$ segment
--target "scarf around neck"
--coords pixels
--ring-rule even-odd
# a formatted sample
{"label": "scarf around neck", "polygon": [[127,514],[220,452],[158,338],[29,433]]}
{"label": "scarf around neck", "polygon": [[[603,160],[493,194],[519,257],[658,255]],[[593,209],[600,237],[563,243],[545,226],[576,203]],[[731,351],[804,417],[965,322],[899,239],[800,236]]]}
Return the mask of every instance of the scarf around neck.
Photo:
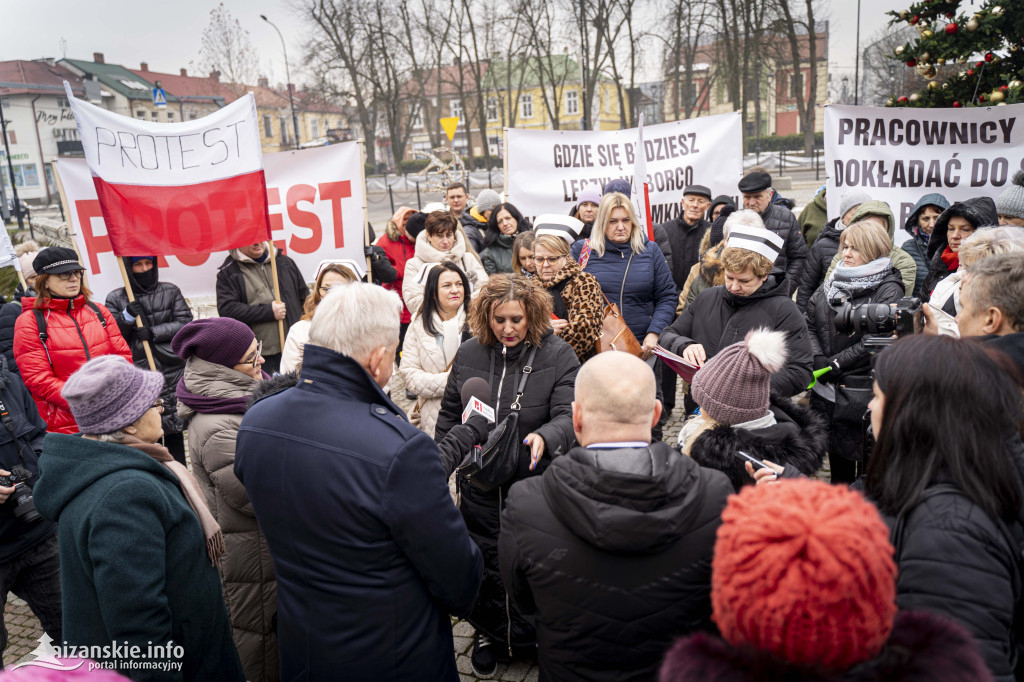
{"label": "scarf around neck", "polygon": [[954,272],[958,270],[959,266],[959,254],[951,251],[950,247],[947,245],[941,255],[942,261],[946,264],[949,271]]}
{"label": "scarf around neck", "polygon": [[826,298],[830,305],[836,305],[875,290],[888,275],[892,267],[890,258],[886,256],[861,266],[851,267],[838,266],[825,283],[825,290]]}
{"label": "scarf around neck", "polygon": [[[211,397],[195,394],[187,389],[183,375],[176,384],[175,393],[177,399],[200,414],[243,414],[247,411],[248,394],[235,397]],[[271,378],[269,374],[262,371],[262,380],[267,380]]]}
{"label": "scarf around neck", "polygon": [[177,462],[166,448],[156,443],[146,443],[133,436],[126,436],[119,443],[139,451],[155,460],[170,471],[177,479],[184,496],[200,522],[204,534],[207,553],[213,566],[219,567],[221,558],[225,551],[222,531],[210,511],[204,495],[195,479],[186,467]]}

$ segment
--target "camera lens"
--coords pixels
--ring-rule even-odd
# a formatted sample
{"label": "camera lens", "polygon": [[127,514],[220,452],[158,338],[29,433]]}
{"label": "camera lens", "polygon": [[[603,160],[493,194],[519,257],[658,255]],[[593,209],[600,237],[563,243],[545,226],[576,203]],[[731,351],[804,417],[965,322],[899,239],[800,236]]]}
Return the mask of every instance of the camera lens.
{"label": "camera lens", "polygon": [[32,523],[40,519],[41,517],[35,508],[32,490],[23,483],[18,483],[12,496],[14,503],[14,513],[15,517],[27,523]]}

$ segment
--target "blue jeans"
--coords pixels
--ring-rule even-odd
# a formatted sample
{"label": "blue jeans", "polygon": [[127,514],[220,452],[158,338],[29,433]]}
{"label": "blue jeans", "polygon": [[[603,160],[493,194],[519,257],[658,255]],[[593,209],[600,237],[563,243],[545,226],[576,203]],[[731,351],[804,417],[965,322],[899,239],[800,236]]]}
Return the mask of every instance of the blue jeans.
{"label": "blue jeans", "polygon": [[[3,620],[3,611],[6,605],[8,593],[13,592],[27,603],[40,621],[43,629],[55,642],[60,642],[62,634],[61,583],[57,537],[54,533],[14,559],[0,564],[0,653],[6,649],[8,642],[8,632]],[[4,665],[0,659],[0,669]]]}

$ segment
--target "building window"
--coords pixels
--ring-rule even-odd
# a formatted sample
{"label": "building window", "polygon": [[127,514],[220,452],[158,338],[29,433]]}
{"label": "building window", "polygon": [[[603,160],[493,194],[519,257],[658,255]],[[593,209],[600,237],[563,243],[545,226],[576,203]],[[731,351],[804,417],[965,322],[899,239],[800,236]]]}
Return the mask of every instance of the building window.
{"label": "building window", "polygon": [[692,108],[696,105],[698,89],[696,83],[691,82],[690,84],[682,83],[680,89],[680,110],[684,110],[688,107]]}
{"label": "building window", "polygon": [[525,119],[533,119],[533,98],[531,94],[522,94],[520,97],[520,116]]}
{"label": "building window", "polygon": [[566,114],[571,115],[579,114],[579,93],[575,90],[568,90],[565,94],[565,104]]}
{"label": "building window", "polygon": [[454,117],[463,118],[463,112],[460,100],[458,99],[451,99],[449,104],[450,108],[450,116]]}
{"label": "building window", "polygon": [[195,112],[191,112],[189,115],[189,120],[195,120],[197,119],[197,115]]}
{"label": "building window", "polygon": [[495,97],[488,97],[487,102],[487,121],[496,121],[499,119],[498,104],[498,99]]}
{"label": "building window", "polygon": [[291,130],[288,126],[288,119],[283,116],[279,116],[279,124],[281,132],[282,142],[288,142],[290,138],[289,131]]}
{"label": "building window", "polygon": [[500,136],[496,135],[488,136],[488,145],[489,151],[491,155],[498,155],[500,151],[501,144],[500,140],[501,140]]}
{"label": "building window", "polygon": [[145,119],[146,115],[145,116],[145,111],[140,110],[136,110],[136,117],[140,119]]}
{"label": "building window", "polygon": [[66,97],[57,97],[57,106],[60,107],[65,108],[69,107],[69,103]]}
{"label": "building window", "polygon": [[799,72],[792,75],[791,79],[791,90],[790,97],[796,99],[802,97],[804,87],[803,82],[803,72]]}
{"label": "building window", "polygon": [[422,112],[418,104],[413,111],[411,124],[414,129],[423,129],[423,121]]}
{"label": "building window", "polygon": [[272,117],[268,115],[264,115],[263,120],[264,136],[267,138],[273,138],[273,130]]}
{"label": "building window", "polygon": [[175,116],[174,112],[170,111],[168,111],[166,115],[167,117],[167,121],[169,122],[173,122],[175,118]]}
{"label": "building window", "polygon": [[319,137],[319,120],[315,118],[310,120],[311,138],[315,139]]}
{"label": "building window", "polygon": [[[39,180],[38,167],[34,164],[13,165],[14,181],[17,188],[31,187],[39,187]],[[4,163],[1,170],[0,175],[3,181],[4,187],[10,187],[10,178],[6,162]]]}
{"label": "building window", "polygon": [[7,140],[9,144],[17,144],[17,137],[15,131],[7,127],[6,134]]}
{"label": "building window", "polygon": [[152,113],[151,111],[151,117],[153,122],[157,122],[158,120],[158,113],[157,111],[153,111]]}

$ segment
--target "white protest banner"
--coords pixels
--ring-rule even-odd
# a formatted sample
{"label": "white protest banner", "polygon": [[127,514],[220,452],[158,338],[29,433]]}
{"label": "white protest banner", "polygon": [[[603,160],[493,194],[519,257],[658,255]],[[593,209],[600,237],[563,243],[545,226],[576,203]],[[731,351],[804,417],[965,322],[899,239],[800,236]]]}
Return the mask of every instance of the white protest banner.
{"label": "white protest banner", "polygon": [[[507,200],[528,217],[546,213],[566,213],[575,205],[578,192],[588,186],[602,187],[613,179],[633,180],[638,131],[634,129],[611,131],[559,131],[507,129]],[[742,138],[739,112],[643,126],[647,181],[650,191],[651,217],[653,224],[664,222],[678,215],[684,187],[695,183],[709,186],[714,194],[736,195],[738,182],[742,175]]]}
{"label": "white protest banner", "polygon": [[951,203],[979,196],[996,197],[1007,187],[1015,171],[1024,168],[1024,104],[958,109],[888,108],[836,105],[826,106],[824,139],[827,174],[828,216],[837,217],[843,194],[853,191],[866,191],[874,199],[884,201],[893,209],[897,222],[896,241],[900,244],[909,235],[901,229],[919,198],[928,193],[942,193]]}
{"label": "white protest banner", "polygon": [[[365,267],[363,248],[364,235],[363,188],[361,181],[361,155],[358,142],[347,142],[314,149],[267,154],[263,156],[271,232],[275,244],[294,260],[307,281],[311,281],[321,260],[328,259],[349,259]],[[71,228],[89,278],[89,285],[98,300],[103,300],[108,292],[123,285],[104,222],[90,170],[83,159],[60,159],[55,162],[67,202]],[[178,285],[186,297],[214,296],[217,271],[224,262],[227,252],[159,257],[160,279]]]}

